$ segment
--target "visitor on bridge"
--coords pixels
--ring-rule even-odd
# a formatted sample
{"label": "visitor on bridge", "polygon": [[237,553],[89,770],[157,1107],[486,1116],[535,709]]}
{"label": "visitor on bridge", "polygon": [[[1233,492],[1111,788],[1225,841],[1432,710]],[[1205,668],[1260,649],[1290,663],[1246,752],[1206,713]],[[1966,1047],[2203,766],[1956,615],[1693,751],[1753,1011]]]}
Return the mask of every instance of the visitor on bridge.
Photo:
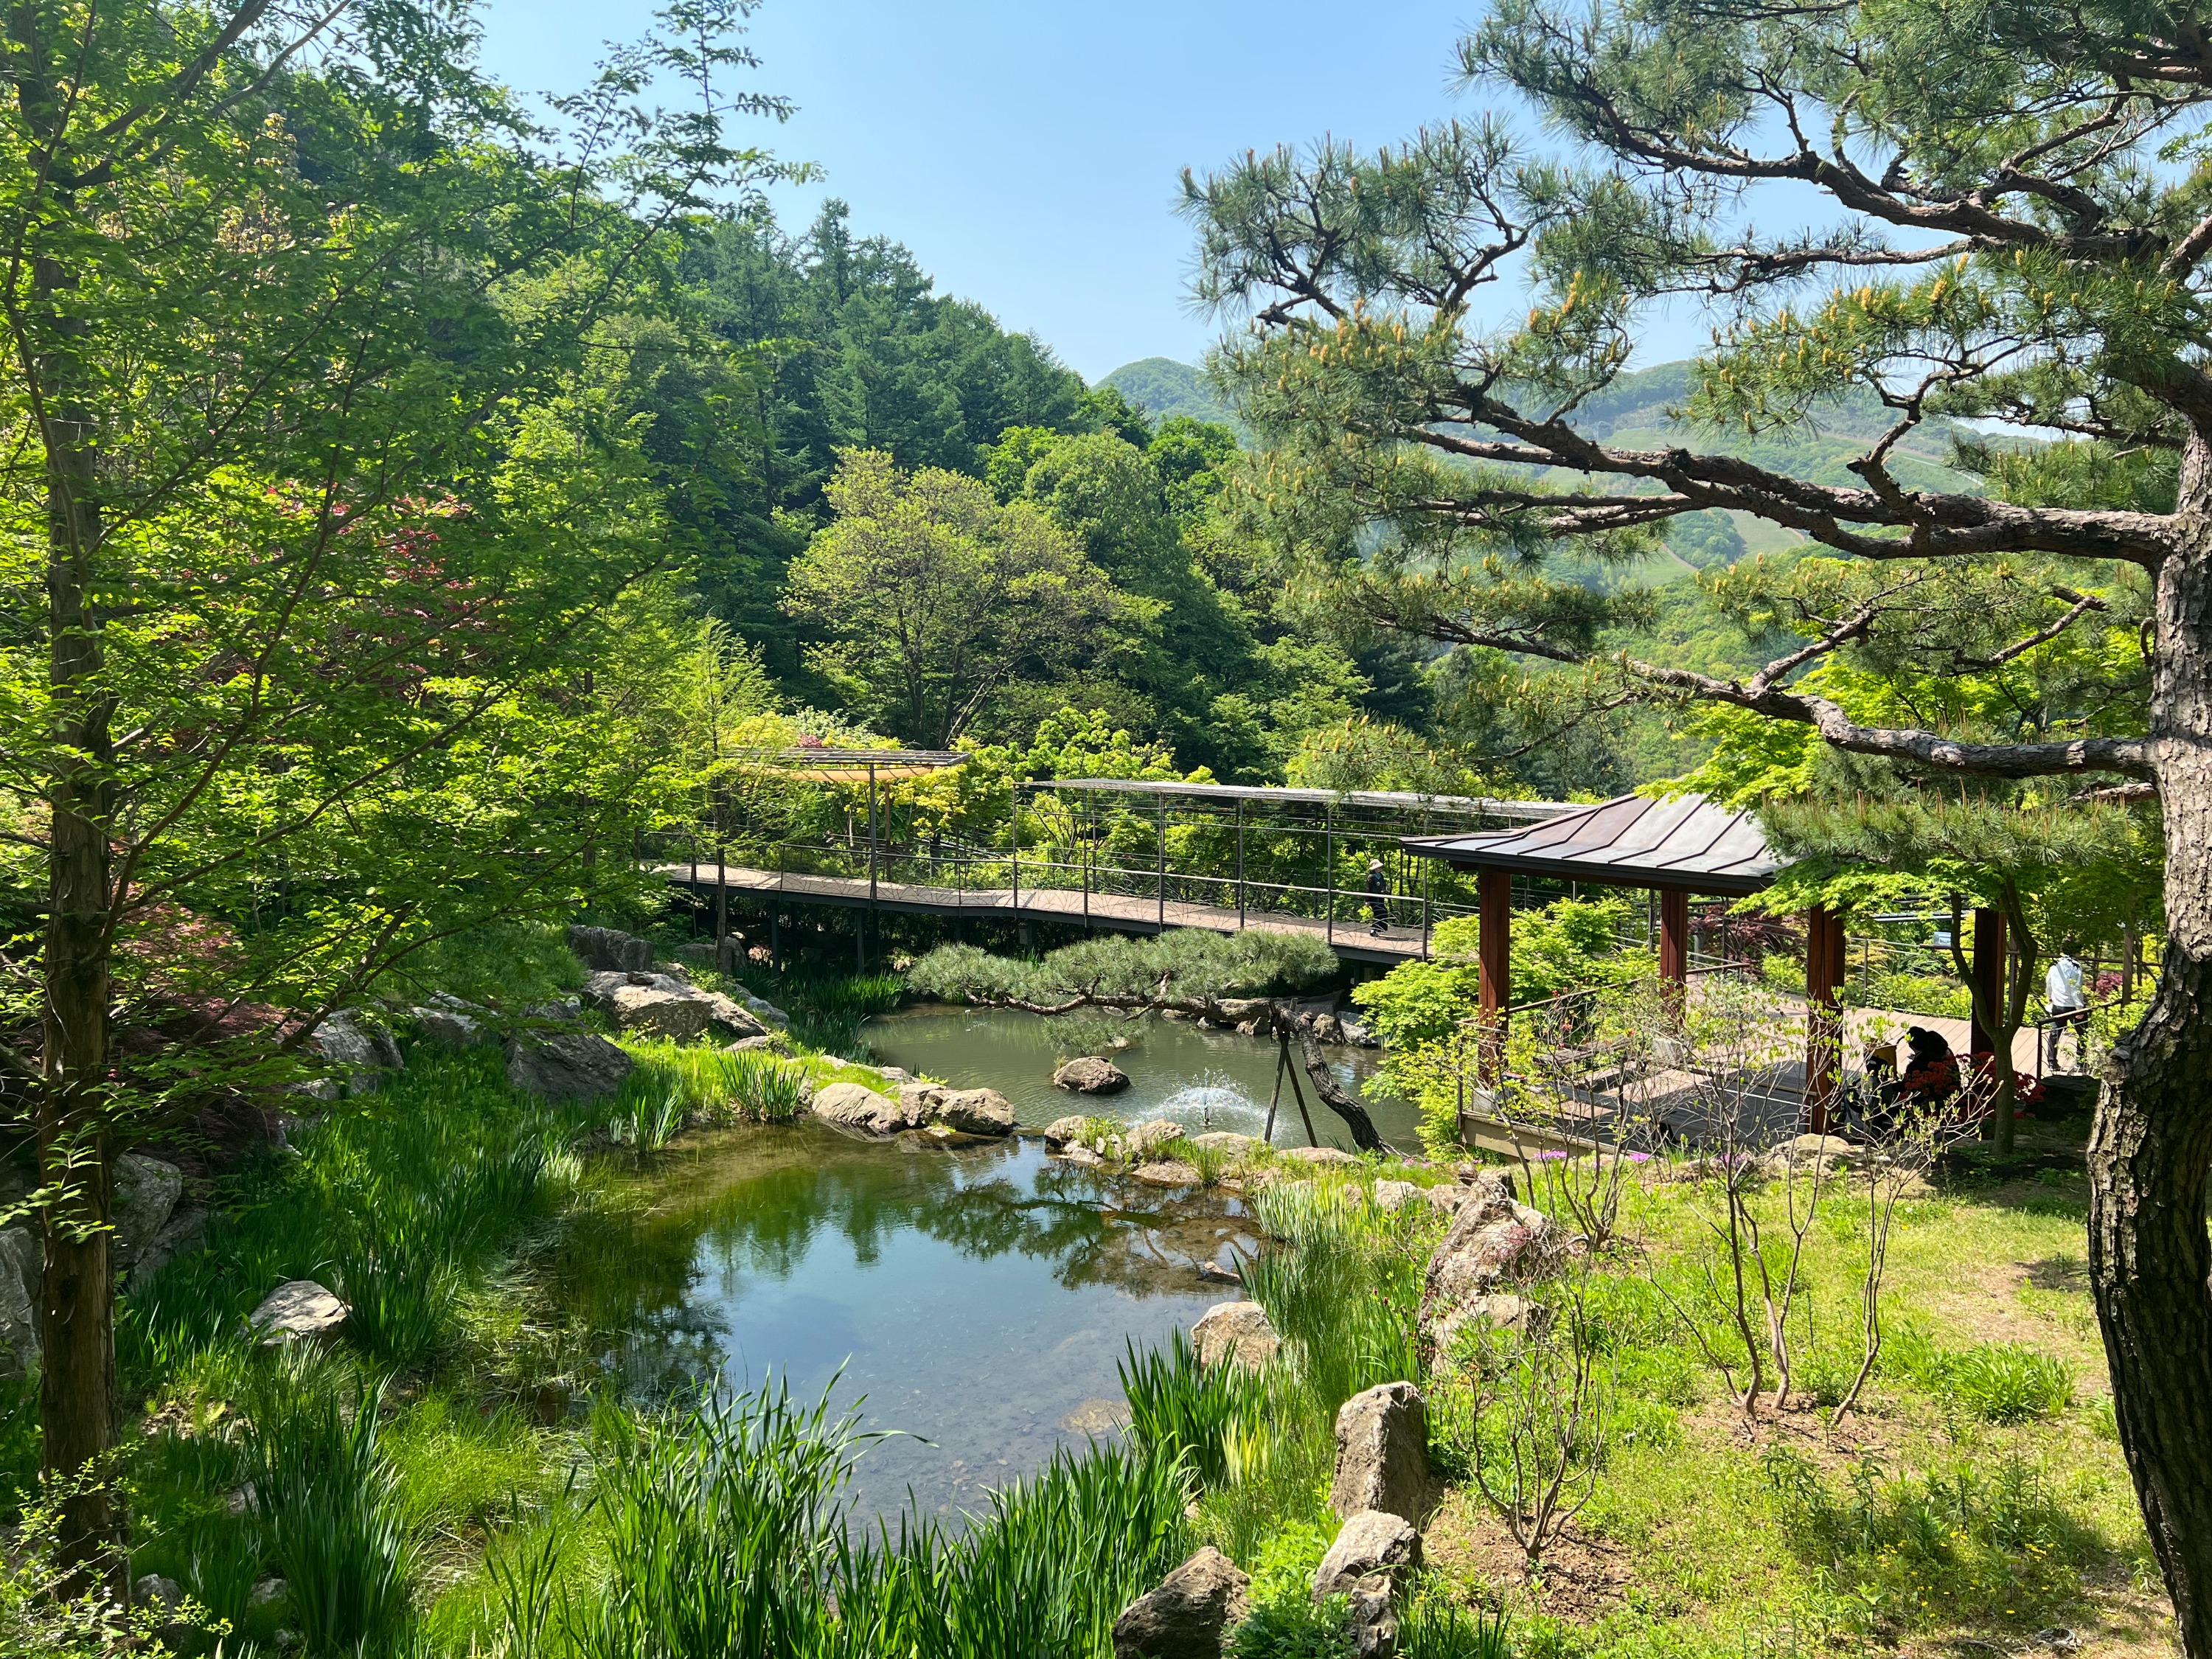
{"label": "visitor on bridge", "polygon": [[2053,1071],[2058,1070],[2061,1038],[2070,1029],[2075,1037],[2075,1070],[2082,1069],[2085,1059],[2086,1027],[2088,1012],[2083,966],[2076,958],[2077,943],[2069,939],[2046,975],[2047,1030],[2047,1066]]}
{"label": "visitor on bridge", "polygon": [[1380,858],[1370,858],[1365,884],[1371,923],[1370,931],[1371,935],[1381,936],[1386,933],[1388,919],[1388,880],[1384,865]]}

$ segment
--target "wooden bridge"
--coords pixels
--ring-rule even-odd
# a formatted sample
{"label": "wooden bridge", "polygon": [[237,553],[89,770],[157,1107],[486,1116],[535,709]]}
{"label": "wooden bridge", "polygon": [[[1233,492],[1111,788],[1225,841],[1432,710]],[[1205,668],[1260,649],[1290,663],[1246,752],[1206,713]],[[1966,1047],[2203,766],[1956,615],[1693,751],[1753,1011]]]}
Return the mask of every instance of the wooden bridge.
{"label": "wooden bridge", "polygon": [[[1445,824],[1470,828],[1532,822],[1571,809],[1560,804],[1370,792],[1267,788],[1130,780],[1062,780],[1020,786],[1006,849],[895,840],[885,835],[871,778],[865,823],[857,814],[845,839],[716,853],[657,866],[665,878],[716,907],[719,933],[733,907],[776,918],[787,905],[1078,927],[1135,934],[1189,927],[1227,934],[1254,928],[1320,937],[1343,959],[1386,965],[1426,957],[1435,924],[1469,908],[1455,885],[1433,892],[1431,860],[1406,856],[1403,837]],[[1307,848],[1310,880],[1283,880],[1247,866],[1247,836]],[[1148,832],[1151,867],[1113,860],[1097,807],[1102,800]],[[1078,804],[1058,805],[1066,834],[1059,842],[1024,852],[1018,832],[1021,811],[1036,812],[1038,797],[1066,793]],[[1201,869],[1170,859],[1171,829],[1204,828],[1212,855]],[[1383,863],[1384,891],[1340,884],[1336,873],[1346,856]],[[863,769],[840,753],[841,772]]]}

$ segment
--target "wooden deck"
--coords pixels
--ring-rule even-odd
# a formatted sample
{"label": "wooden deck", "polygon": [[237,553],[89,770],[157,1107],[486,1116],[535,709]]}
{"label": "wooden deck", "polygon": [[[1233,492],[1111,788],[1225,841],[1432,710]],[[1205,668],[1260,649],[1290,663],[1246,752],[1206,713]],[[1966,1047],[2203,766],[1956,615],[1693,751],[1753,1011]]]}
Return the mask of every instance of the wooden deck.
{"label": "wooden deck", "polygon": [[[866,878],[784,873],[732,865],[719,873],[733,899],[775,896],[799,902],[954,918],[969,915],[1002,920],[1044,921],[1135,933],[1152,933],[1169,928],[1194,928],[1221,933],[1258,930],[1322,936],[1340,958],[1392,965],[1424,957],[1425,939],[1419,927],[1391,927],[1380,935],[1370,933],[1364,894],[1342,894],[1339,902],[1359,914],[1339,915],[1333,928],[1325,919],[1251,909],[1240,915],[1236,908],[1170,900],[1046,887],[977,890],[878,880],[872,888]],[[659,872],[678,887],[692,886],[692,866],[683,863],[659,865]],[[719,872],[710,862],[698,865],[696,892],[702,897],[714,893]]]}

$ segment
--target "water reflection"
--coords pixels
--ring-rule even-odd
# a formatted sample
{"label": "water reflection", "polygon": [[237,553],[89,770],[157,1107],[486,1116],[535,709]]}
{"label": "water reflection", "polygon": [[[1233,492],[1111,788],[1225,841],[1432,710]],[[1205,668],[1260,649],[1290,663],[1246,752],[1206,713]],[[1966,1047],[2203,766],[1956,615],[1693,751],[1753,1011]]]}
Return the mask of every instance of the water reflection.
{"label": "water reflection", "polygon": [[863,1461],[863,1498],[896,1508],[910,1484],[927,1507],[951,1511],[1110,1421],[1124,1340],[1157,1341],[1220,1297],[1199,1285],[1196,1262],[1252,1248],[1234,1200],[1165,1193],[1049,1160],[1034,1142],[945,1150],[855,1143],[815,1126],[726,1132],[661,1158],[620,1184],[611,1200],[572,1229],[548,1265],[561,1298],[594,1330],[601,1364],[632,1392],[647,1395],[715,1373],[740,1386],[781,1375],[800,1393],[815,1394],[843,1368],[842,1396],[866,1395],[867,1425],[928,1438],[882,1442]]}

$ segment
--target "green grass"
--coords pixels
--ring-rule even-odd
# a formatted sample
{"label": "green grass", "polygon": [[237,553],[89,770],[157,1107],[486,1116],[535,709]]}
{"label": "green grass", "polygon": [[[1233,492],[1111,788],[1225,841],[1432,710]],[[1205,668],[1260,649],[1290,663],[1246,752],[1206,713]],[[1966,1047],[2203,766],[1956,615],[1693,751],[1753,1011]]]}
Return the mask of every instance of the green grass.
{"label": "green grass", "polygon": [[843,974],[811,970],[775,971],[747,966],[735,976],[744,987],[783,1010],[791,1018],[789,1035],[794,1042],[816,1052],[859,1059],[868,1058],[860,1031],[866,1021],[896,1006],[907,988],[902,976],[890,973]]}
{"label": "green grass", "polygon": [[1168,1347],[1139,1354],[1133,1343],[1117,1369],[1131,1413],[1131,1431],[1138,1443],[1153,1455],[1181,1463],[1199,1489],[1218,1486],[1229,1478],[1231,1460],[1240,1447],[1249,1447],[1266,1433],[1271,1401],[1267,1377],[1232,1364],[1202,1367],[1189,1340],[1179,1328],[1171,1333]]}

